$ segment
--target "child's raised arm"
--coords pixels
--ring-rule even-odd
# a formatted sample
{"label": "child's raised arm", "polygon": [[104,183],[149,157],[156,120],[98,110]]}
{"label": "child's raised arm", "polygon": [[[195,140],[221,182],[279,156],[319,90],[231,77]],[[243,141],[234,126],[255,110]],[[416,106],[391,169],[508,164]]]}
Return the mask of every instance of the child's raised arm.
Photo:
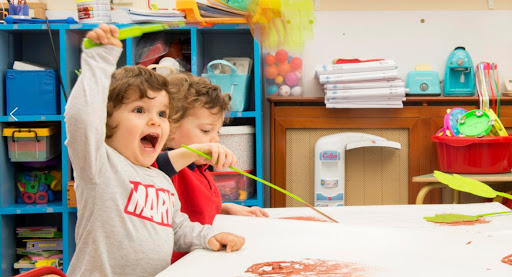
{"label": "child's raised arm", "polygon": [[80,168],[80,172],[74,172],[86,176],[96,176],[104,161],[105,149],[106,119],[107,115],[106,106],[111,75],[116,68],[118,59],[122,52],[122,43],[114,37],[118,34],[117,27],[102,24],[99,28],[89,32],[86,36],[97,42],[105,42],[108,46],[102,46],[91,49],[82,49],[81,64],[82,72],[72,91],[66,106],[65,117],[67,133],[66,145],[68,146],[70,159],[75,167]]}

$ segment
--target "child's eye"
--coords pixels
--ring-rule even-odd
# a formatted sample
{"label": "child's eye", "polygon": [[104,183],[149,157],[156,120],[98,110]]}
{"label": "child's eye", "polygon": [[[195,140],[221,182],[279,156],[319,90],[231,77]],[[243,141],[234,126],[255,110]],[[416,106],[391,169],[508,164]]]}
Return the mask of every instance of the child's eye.
{"label": "child's eye", "polygon": [[210,130],[206,130],[202,129],[201,131],[204,133],[210,133]]}
{"label": "child's eye", "polygon": [[167,118],[167,112],[163,111],[159,113],[159,116],[165,118]]}
{"label": "child's eye", "polygon": [[144,112],[143,109],[144,108],[138,107],[134,109],[133,112],[138,113],[143,113]]}

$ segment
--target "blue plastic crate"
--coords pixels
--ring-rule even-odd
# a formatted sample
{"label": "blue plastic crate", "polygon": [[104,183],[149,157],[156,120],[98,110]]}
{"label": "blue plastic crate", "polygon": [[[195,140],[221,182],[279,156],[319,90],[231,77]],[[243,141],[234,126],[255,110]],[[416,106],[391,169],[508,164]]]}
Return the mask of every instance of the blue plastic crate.
{"label": "blue plastic crate", "polygon": [[10,114],[15,109],[14,115],[52,115],[59,114],[59,91],[57,71],[53,69],[43,70],[22,70],[8,69],[6,76],[6,115]]}

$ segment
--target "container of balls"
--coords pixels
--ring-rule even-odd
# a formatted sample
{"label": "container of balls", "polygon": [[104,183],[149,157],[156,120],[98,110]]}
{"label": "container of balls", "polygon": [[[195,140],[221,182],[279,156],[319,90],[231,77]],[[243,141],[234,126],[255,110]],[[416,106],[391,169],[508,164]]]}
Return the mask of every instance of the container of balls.
{"label": "container of balls", "polygon": [[264,76],[265,92],[267,97],[274,96],[303,96],[302,79],[302,74],[303,62],[300,54],[290,52],[284,49],[280,49],[274,52],[267,51],[263,56],[264,58]]}

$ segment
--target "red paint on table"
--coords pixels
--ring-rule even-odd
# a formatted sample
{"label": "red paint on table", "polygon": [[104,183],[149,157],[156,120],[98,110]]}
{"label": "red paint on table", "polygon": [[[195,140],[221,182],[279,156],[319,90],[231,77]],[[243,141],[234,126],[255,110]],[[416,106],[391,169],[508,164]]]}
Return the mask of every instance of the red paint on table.
{"label": "red paint on table", "polygon": [[501,259],[503,260],[500,260],[504,263],[509,264],[507,265],[512,265],[512,254],[508,255]]}
{"label": "red paint on table", "polygon": [[319,218],[310,216],[296,216],[294,217],[282,217],[279,219],[288,219],[295,220],[312,221],[327,222],[331,222],[324,219]]}
{"label": "red paint on table", "polygon": [[283,276],[321,276],[328,277],[326,276],[347,277],[362,277],[367,276],[365,268],[357,263],[353,263],[329,260],[313,259],[306,259],[301,261],[279,261],[259,263],[255,264],[248,268],[245,272],[248,273],[254,274],[254,276],[271,276],[276,277]]}
{"label": "red paint on table", "polygon": [[480,218],[475,221],[466,221],[448,222],[444,223],[440,222],[436,224],[455,226],[468,226],[482,224],[486,224],[491,222],[483,218]]}

